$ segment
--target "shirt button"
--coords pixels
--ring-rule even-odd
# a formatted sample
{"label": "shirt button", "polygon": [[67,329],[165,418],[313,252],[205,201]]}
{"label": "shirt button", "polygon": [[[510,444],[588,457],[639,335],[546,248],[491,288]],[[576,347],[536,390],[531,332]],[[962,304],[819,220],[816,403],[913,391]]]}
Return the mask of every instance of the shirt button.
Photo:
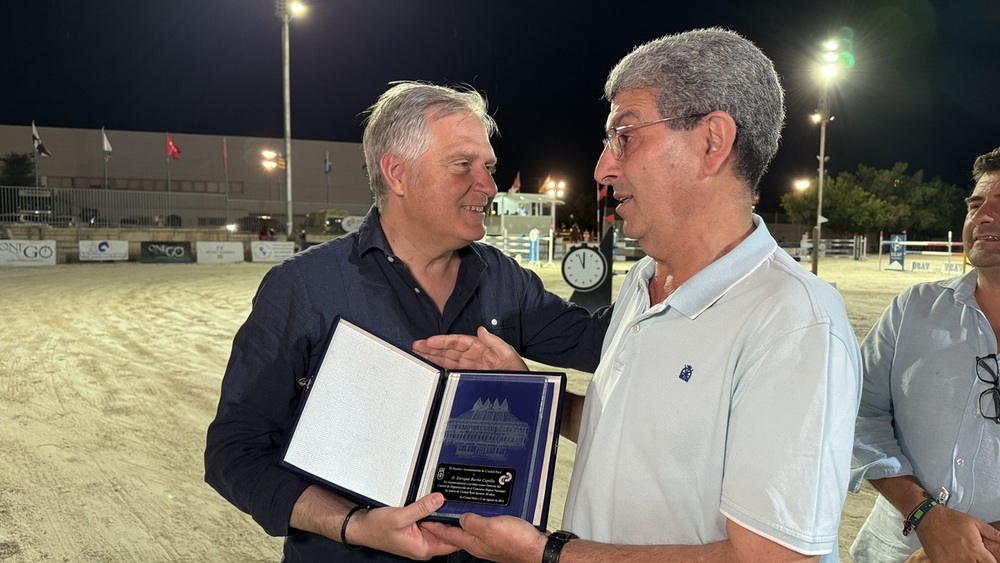
{"label": "shirt button", "polygon": [[639,324],[635,324],[631,326],[631,331],[634,333],[638,333],[640,329],[640,328]]}
{"label": "shirt button", "polygon": [[964,466],[965,462],[964,459],[960,458],[956,460],[956,465],[960,467]]}
{"label": "shirt button", "polygon": [[387,258],[388,262],[393,263],[394,263],[395,260],[393,256],[388,256]]}
{"label": "shirt button", "polygon": [[416,287],[414,289],[415,293],[419,294],[420,293],[420,289]]}
{"label": "shirt button", "polygon": [[497,326],[498,324],[498,323],[497,319],[491,319],[491,321],[490,321],[492,326]]}

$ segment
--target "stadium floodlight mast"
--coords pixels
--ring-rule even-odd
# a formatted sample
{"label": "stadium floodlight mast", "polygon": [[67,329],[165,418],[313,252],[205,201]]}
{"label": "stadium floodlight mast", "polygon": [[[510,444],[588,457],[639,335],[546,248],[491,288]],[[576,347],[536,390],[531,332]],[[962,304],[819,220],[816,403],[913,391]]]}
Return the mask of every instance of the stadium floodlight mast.
{"label": "stadium floodlight mast", "polygon": [[552,180],[550,177],[546,183],[542,186],[541,191],[545,193],[552,198],[551,207],[551,221],[549,237],[549,260],[547,266],[552,265],[554,257],[554,244],[556,228],[556,204],[563,199],[566,194],[567,183],[563,180]]}
{"label": "stadium floodlight mast", "polygon": [[839,72],[854,67],[854,58],[852,52],[852,44],[853,31],[847,27],[843,27],[838,38],[824,41],[821,56],[820,76],[821,86],[818,108],[816,112],[810,117],[813,122],[820,124],[820,140],[818,160],[817,204],[817,214],[813,240],[812,255],[812,272],[818,275],[818,267],[821,236],[821,225],[828,220],[822,216],[823,190],[825,179],[825,166],[827,158],[825,153],[826,125],[835,118],[830,114],[829,91],[832,82]]}
{"label": "stadium floodlight mast", "polygon": [[306,8],[303,3],[292,0],[275,0],[275,13],[282,23],[281,31],[282,51],[283,103],[285,176],[286,192],[286,233],[289,240],[293,240],[294,234],[292,183],[292,152],[291,148],[290,87],[289,24],[294,16],[303,14]]}

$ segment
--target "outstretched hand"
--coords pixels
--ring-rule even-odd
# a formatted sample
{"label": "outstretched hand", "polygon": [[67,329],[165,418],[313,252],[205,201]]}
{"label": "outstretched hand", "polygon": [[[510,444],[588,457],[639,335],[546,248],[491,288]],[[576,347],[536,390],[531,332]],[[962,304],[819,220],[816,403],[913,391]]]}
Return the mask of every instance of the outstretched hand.
{"label": "outstretched hand", "polygon": [[527,522],[511,516],[483,517],[468,512],[460,517],[461,528],[434,522],[425,522],[420,525],[428,532],[435,535],[444,543],[458,546],[476,557],[501,562],[540,561],[547,537]]}
{"label": "outstretched hand", "polygon": [[447,369],[524,370],[528,369],[524,361],[509,344],[483,327],[479,327],[475,336],[457,334],[432,336],[427,339],[415,341],[412,348],[415,353],[436,364]]}
{"label": "outstretched hand", "polygon": [[[420,498],[411,504],[401,508],[389,507],[372,509],[366,512],[358,512],[351,521],[350,526],[354,533],[348,533],[348,540],[375,549],[418,560],[426,560],[439,555],[445,555],[458,551],[458,547],[441,540],[437,535],[427,532],[419,522],[443,506],[445,499],[441,493],[433,493]],[[358,522],[355,528],[355,518]]]}

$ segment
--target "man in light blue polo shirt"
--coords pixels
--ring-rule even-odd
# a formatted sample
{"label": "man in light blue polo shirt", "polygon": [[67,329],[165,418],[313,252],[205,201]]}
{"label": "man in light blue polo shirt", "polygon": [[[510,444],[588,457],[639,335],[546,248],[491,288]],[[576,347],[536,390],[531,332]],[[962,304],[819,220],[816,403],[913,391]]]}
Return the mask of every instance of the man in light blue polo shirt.
{"label": "man in light blue polo shirt", "polygon": [[[444,540],[490,560],[552,563],[602,561],[770,561],[837,560],[839,518],[847,490],[852,442],[861,386],[860,353],[840,295],[781,251],[752,207],[761,177],[776,151],[784,114],[782,90],[770,60],[748,40],[722,29],[705,29],[668,36],[639,47],[612,69],[604,91],[611,104],[605,147],[594,174],[598,182],[613,186],[625,235],[638,239],[646,255],[625,278],[603,346],[601,363],[587,391],[562,531],[546,537],[521,520],[463,515],[461,529],[425,524]],[[509,365],[510,349],[481,331],[478,348],[459,337],[438,337],[416,347],[423,353],[437,345],[481,352],[478,359],[460,353],[457,360]],[[448,361],[444,352],[433,359]]]}
{"label": "man in light blue polo shirt", "polygon": [[851,486],[856,492],[866,478],[880,494],[850,550],[856,563],[902,563],[920,548],[918,556],[937,561],[991,561],[1000,556],[1000,394],[997,357],[1000,328],[1000,147],[976,159],[973,168],[974,189],[970,197],[963,232],[964,249],[975,269],[958,278],[915,285],[896,296],[863,342],[864,387],[857,425]]}

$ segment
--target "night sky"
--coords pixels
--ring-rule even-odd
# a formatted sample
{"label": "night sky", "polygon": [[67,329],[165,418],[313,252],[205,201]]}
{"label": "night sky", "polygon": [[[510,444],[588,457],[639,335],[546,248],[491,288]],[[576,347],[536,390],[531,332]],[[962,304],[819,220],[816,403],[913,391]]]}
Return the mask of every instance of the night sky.
{"label": "night sky", "polygon": [[[487,95],[502,135],[493,141],[499,160],[498,187],[506,191],[519,170],[524,191],[534,191],[544,176],[567,177],[573,191],[595,191],[592,170],[599,152],[608,105],[601,97],[607,71],[636,45],[668,33],[709,26],[729,27],[752,40],[774,60],[786,91],[787,118],[780,152],[762,184],[762,212],[780,211],[778,196],[791,190],[792,179],[815,173],[820,133],[807,117],[816,108],[819,88],[812,71],[821,42],[844,25],[853,28],[856,66],[836,84],[827,136],[828,167],[833,174],[865,164],[885,168],[898,161],[966,187],[973,158],[1000,145],[1000,4],[997,0],[737,1],[706,0],[686,2],[463,0],[310,0],[308,14],[291,22],[292,137],[300,139],[360,142],[362,113],[393,80],[426,80],[438,83],[469,83]],[[0,18],[0,124],[100,129],[282,137],[280,27],[272,0],[32,0],[7,3]]]}

